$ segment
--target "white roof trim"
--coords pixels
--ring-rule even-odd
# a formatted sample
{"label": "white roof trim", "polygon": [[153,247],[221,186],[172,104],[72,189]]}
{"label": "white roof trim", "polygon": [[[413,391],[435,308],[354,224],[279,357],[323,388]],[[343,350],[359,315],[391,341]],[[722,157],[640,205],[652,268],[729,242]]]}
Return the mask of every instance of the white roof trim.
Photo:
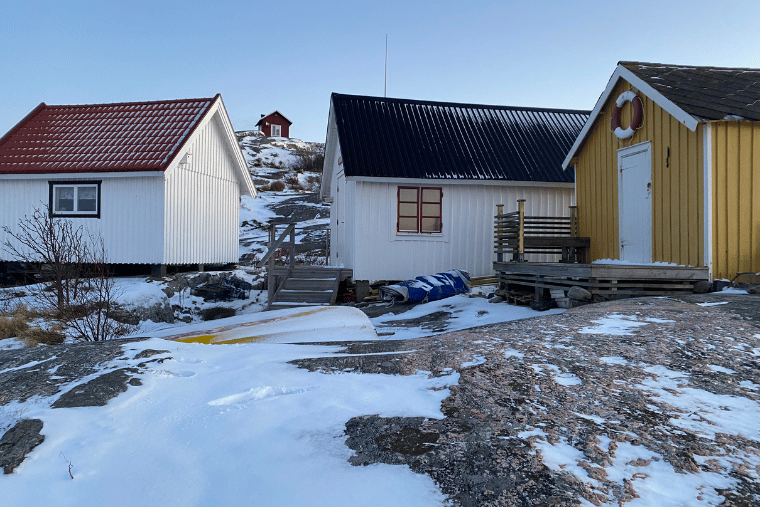
{"label": "white roof trim", "polygon": [[51,181],[63,179],[67,180],[88,179],[107,179],[122,178],[149,177],[164,178],[164,171],[139,171],[123,172],[98,172],[56,173],[18,173],[0,174],[0,180],[19,180],[42,179]]}
{"label": "white roof trim", "polygon": [[331,194],[331,184],[333,176],[333,169],[335,166],[335,160],[336,154],[339,150],[339,142],[337,130],[337,125],[335,121],[333,102],[331,97],[328,118],[328,124],[325,145],[325,155],[323,167],[323,175],[322,184],[320,190],[320,196],[323,201],[330,201],[333,197]]}
{"label": "white roof trim", "polygon": [[223,132],[223,140],[226,144],[229,150],[228,154],[231,156],[240,188],[240,194],[256,197],[257,193],[244,157],[222,99],[221,95],[218,95],[206,113],[199,121],[195,129],[192,133],[184,142],[182,149],[177,152],[166,169],[166,175],[176,169],[180,160],[187,153],[188,148],[199,135],[202,130],[212,119],[215,115],[219,118]]}
{"label": "white roof trim", "polygon": [[616,85],[621,79],[626,81],[636,88],[676,119],[692,131],[696,131],[699,120],[686,112],[628,69],[618,64],[605,89],[598,100],[587,121],[564,160],[562,166],[566,170],[572,159],[576,156],[578,149],[590,131],[600,112]]}
{"label": "white roof trim", "polygon": [[525,187],[566,188],[573,189],[575,184],[567,182],[549,182],[527,181],[501,180],[458,179],[452,178],[441,179],[433,178],[405,178],[383,177],[351,176],[347,176],[345,180],[360,182],[389,184],[394,185],[418,185],[423,186],[428,185],[434,185],[438,186],[451,185],[490,186]]}
{"label": "white roof trim", "polygon": [[256,125],[258,125],[263,122],[262,121],[263,119],[276,113],[286,120],[287,121],[292,125],[294,123],[286,117],[282,113],[277,110],[274,111],[261,117],[259,121],[258,121]]}

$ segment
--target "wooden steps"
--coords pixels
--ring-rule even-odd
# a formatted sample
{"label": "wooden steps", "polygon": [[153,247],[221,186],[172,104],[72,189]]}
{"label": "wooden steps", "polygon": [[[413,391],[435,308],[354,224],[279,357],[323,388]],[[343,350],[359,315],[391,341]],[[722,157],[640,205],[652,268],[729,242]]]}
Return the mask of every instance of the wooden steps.
{"label": "wooden steps", "polygon": [[278,282],[277,288],[269,304],[269,309],[280,309],[301,306],[315,306],[334,305],[337,298],[339,285],[341,281],[351,276],[351,270],[340,268],[316,266],[304,266],[291,268],[278,268],[273,271]]}

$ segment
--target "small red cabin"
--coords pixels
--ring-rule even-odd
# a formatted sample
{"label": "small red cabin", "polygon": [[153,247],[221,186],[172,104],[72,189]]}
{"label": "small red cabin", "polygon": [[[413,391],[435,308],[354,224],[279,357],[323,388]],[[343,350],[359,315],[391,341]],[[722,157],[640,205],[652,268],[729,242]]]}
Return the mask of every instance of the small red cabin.
{"label": "small red cabin", "polygon": [[293,123],[278,111],[275,111],[267,115],[262,115],[260,120],[256,125],[264,135],[272,137],[289,137],[289,126]]}

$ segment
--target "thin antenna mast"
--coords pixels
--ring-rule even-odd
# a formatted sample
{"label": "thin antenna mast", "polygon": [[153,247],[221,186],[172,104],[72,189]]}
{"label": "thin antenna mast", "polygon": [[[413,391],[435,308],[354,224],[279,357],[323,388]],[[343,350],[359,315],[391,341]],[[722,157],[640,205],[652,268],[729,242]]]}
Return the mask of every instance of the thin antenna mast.
{"label": "thin antenna mast", "polygon": [[385,70],[384,91],[384,97],[387,97],[387,74],[388,52],[388,34],[386,33],[385,55]]}

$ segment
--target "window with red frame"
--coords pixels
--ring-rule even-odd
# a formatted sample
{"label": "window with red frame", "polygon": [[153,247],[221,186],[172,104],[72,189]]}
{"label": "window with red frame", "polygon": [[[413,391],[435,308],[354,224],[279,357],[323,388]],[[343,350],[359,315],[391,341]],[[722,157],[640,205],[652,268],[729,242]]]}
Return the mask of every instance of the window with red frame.
{"label": "window with red frame", "polygon": [[398,187],[397,226],[397,232],[416,233],[442,233],[442,187]]}

